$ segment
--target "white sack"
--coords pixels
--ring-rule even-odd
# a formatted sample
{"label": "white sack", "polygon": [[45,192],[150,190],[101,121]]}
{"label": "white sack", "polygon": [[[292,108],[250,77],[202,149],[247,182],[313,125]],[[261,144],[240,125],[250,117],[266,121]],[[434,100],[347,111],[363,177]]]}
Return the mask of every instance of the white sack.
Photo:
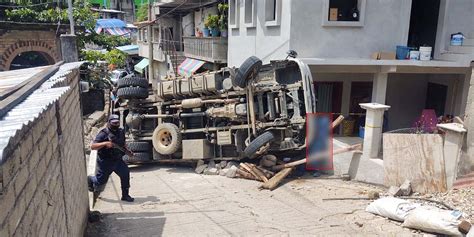
{"label": "white sack", "polygon": [[409,212],[419,206],[419,204],[409,202],[409,201],[397,198],[391,197],[385,197],[376,200],[367,206],[366,211],[374,214],[389,218],[390,219],[400,221],[404,221]]}
{"label": "white sack", "polygon": [[453,211],[444,210],[434,207],[419,207],[409,213],[404,222],[402,226],[410,228],[422,230],[428,232],[443,234],[453,236],[463,236],[458,230],[458,224],[460,223],[459,216]]}

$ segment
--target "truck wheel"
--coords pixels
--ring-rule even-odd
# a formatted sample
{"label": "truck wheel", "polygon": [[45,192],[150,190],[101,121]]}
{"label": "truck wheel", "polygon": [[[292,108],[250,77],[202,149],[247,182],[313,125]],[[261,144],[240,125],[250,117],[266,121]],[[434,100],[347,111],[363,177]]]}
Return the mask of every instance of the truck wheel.
{"label": "truck wheel", "polygon": [[146,99],[148,96],[148,89],[140,87],[125,87],[123,88],[119,88],[117,91],[117,96],[122,99]]}
{"label": "truck wheel", "polygon": [[149,142],[143,141],[129,141],[131,142],[127,142],[127,145],[130,150],[134,152],[146,152],[151,151],[151,146]]}
{"label": "truck wheel", "polygon": [[182,139],[181,134],[178,127],[174,124],[170,123],[162,123],[156,127],[153,133],[153,139],[152,137],[153,145],[154,149],[159,153],[163,155],[169,155],[174,153],[181,147]]}
{"label": "truck wheel", "polygon": [[245,149],[243,153],[244,153],[245,156],[251,158],[255,156],[255,154],[257,151],[268,143],[274,140],[274,136],[272,132],[268,131],[260,135],[252,141],[250,143]]}
{"label": "truck wheel", "polygon": [[234,78],[233,79],[233,84],[238,87],[245,88],[247,85],[248,80],[249,80],[252,75],[252,74],[256,75],[262,65],[262,61],[257,57],[256,56],[252,56],[248,58],[243,62],[243,64],[238,69]]}
{"label": "truck wheel", "polygon": [[117,83],[118,88],[131,87],[136,87],[134,86],[145,88],[147,89],[149,85],[148,80],[144,78],[140,77],[131,77],[127,78],[125,77],[120,79],[119,79]]}
{"label": "truck wheel", "polygon": [[134,155],[134,157],[129,157],[128,155],[124,155],[122,159],[127,163],[144,162],[150,161],[151,159],[151,157],[149,153],[143,152],[135,152]]}

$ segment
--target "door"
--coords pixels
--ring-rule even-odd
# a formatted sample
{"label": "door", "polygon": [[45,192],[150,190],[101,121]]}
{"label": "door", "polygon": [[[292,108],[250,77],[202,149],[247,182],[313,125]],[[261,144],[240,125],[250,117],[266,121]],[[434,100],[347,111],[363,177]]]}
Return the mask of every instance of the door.
{"label": "door", "polygon": [[408,42],[408,46],[413,47],[418,47],[426,45],[433,47],[432,54],[433,55],[436,37],[440,4],[440,0],[412,0],[412,6],[411,11],[409,33]]}
{"label": "door", "polygon": [[447,95],[448,88],[447,86],[435,83],[428,83],[426,99],[425,108],[428,109],[434,109],[437,117],[444,115],[445,111],[445,106]]}

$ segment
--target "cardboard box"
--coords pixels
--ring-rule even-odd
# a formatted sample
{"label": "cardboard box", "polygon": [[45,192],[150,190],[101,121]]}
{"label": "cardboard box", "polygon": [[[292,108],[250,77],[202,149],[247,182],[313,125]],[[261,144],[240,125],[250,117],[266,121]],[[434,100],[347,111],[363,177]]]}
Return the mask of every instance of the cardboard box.
{"label": "cardboard box", "polygon": [[329,21],[337,21],[338,19],[338,8],[330,8],[329,11]]}
{"label": "cardboard box", "polygon": [[396,54],[393,52],[375,52],[371,54],[371,59],[378,60],[395,60],[396,58]]}

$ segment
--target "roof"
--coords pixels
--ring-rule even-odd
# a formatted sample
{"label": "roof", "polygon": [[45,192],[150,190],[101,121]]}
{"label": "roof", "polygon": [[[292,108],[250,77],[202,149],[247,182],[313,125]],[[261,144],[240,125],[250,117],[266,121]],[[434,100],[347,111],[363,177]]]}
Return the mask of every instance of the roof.
{"label": "roof", "polygon": [[139,45],[127,45],[123,46],[120,46],[115,48],[121,51],[130,55],[138,54],[139,47],[137,46]]}
{"label": "roof", "polygon": [[0,74],[0,96],[1,98],[4,93],[13,89],[17,86],[18,86],[24,82],[30,80],[31,76],[39,72],[45,68],[46,67],[37,67],[35,68],[31,68],[15,70],[8,71],[2,72]]}
{"label": "roof", "polygon": [[123,11],[121,11],[113,9],[105,9],[91,8],[92,11],[103,12],[110,13],[114,13],[125,14],[125,12]]}
{"label": "roof", "polygon": [[100,27],[103,28],[124,28],[126,27],[126,23],[124,21],[117,19],[98,19],[96,22],[96,28]]}
{"label": "roof", "polygon": [[300,58],[303,62],[309,65],[339,66],[351,65],[356,66],[406,66],[429,67],[471,67],[470,64],[465,64],[461,62],[448,61],[432,60],[428,61],[412,60],[376,60],[372,59],[352,58]]}
{"label": "roof", "polygon": [[[0,117],[0,165],[9,157],[3,157],[3,151],[7,146],[11,138],[15,136],[17,132],[23,129],[26,129],[28,125],[36,119],[49,105],[55,101],[70,88],[69,86],[52,88],[58,83],[64,80],[69,73],[74,69],[79,67],[82,63],[82,62],[65,63],[59,67],[58,71],[51,76],[35,90],[22,101],[11,109],[2,117]],[[17,72],[22,71],[22,75],[28,71],[31,72],[46,70],[50,68],[50,67],[34,68],[19,70],[14,70]],[[0,72],[0,78],[10,75],[12,71],[7,71],[5,72]],[[23,80],[30,80],[30,78],[23,76]],[[34,74],[30,74],[32,77]]]}

